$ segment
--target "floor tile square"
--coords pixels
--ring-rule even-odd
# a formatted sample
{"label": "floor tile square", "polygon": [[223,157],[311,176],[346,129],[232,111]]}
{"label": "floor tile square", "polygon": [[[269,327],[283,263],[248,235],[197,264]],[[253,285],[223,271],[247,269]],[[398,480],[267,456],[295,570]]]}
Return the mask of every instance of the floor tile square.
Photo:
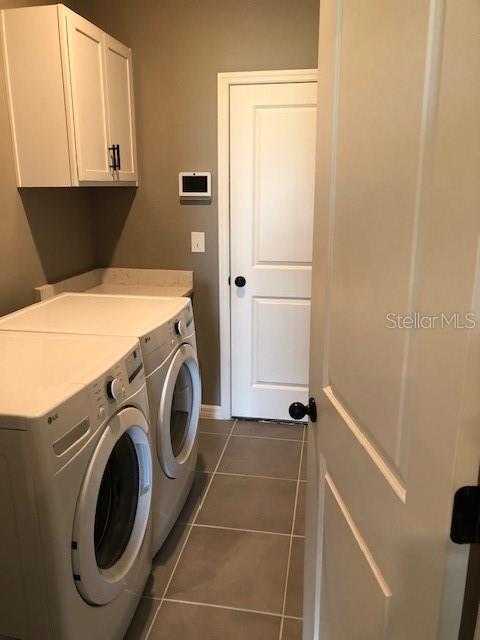
{"label": "floor tile square", "polygon": [[272,613],[281,613],[289,544],[289,537],[269,534],[244,532],[204,527],[194,527],[180,560],[167,593],[168,598],[192,602],[222,605],[229,607],[243,608]]}
{"label": "floor tile square", "polygon": [[219,420],[203,418],[200,418],[198,428],[199,432],[206,433],[221,434],[228,435],[230,432],[235,420]]}
{"label": "floor tile square", "polygon": [[239,437],[232,437],[229,442],[219,468],[221,472],[282,478],[297,479],[298,474],[301,444],[294,441],[288,442],[281,440],[265,440],[257,438]]}
{"label": "floor tile square", "polygon": [[162,597],[167,584],[188,533],[190,527],[177,523],[175,525],[159,551],[154,558],[152,562],[152,569],[144,591],[144,596]]}
{"label": "floor tile square", "polygon": [[257,437],[290,439],[302,441],[303,437],[303,425],[299,424],[289,424],[255,421],[238,420],[232,435],[256,436]]}
{"label": "floor tile square", "polygon": [[192,486],[187,498],[184,506],[176,522],[187,524],[192,523],[197,513],[197,511],[208,488],[212,474],[204,472],[196,472]]}
{"label": "floor tile square", "polygon": [[268,615],[187,604],[166,601],[162,605],[148,640],[278,640],[280,618]]}
{"label": "floor tile square", "polygon": [[198,448],[197,471],[213,471],[217,464],[221,454],[227,438],[227,435],[222,435],[199,433],[198,436]]}
{"label": "floor tile square", "polygon": [[285,533],[291,532],[296,489],[296,482],[290,480],[257,478],[246,476],[215,475],[208,494],[201,510],[197,518],[197,523],[245,529]]}
{"label": "floor tile square", "polygon": [[304,565],[304,539],[300,538],[293,538],[288,581],[285,614],[290,616],[303,617],[303,587]]}
{"label": "floor tile square", "polygon": [[139,603],[134,616],[124,637],[124,640],[145,640],[150,626],[160,605],[160,600],[149,598],[142,598]]}
{"label": "floor tile square", "polygon": [[306,489],[306,482],[300,482],[299,484],[296,511],[295,523],[294,530],[294,535],[305,535],[305,511]]}
{"label": "floor tile square", "polygon": [[284,621],[281,640],[302,640],[302,636],[303,626],[301,620],[291,619],[285,618]]}

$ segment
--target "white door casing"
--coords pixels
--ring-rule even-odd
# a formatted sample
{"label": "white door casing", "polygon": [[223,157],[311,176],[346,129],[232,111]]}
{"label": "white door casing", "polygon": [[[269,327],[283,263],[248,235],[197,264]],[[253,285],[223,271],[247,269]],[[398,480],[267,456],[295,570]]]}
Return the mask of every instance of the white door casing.
{"label": "white door casing", "polygon": [[66,11],[66,18],[72,97],[78,178],[79,183],[92,181],[103,182],[110,182],[114,179],[110,167],[112,160],[109,150],[110,136],[108,117],[106,67],[104,60],[104,32],[94,25],[71,11]]}
{"label": "white door casing", "polygon": [[477,81],[480,64],[480,8],[474,0],[403,3],[381,0],[363,2],[327,0],[321,3],[319,62],[319,106],[313,272],[310,387],[318,406],[318,423],[309,425],[306,564],[319,570],[307,574],[305,603],[316,603],[316,608],[305,607],[305,638],[373,640],[445,640],[457,637],[465,579],[468,547],[454,546],[449,540],[452,497],[458,486],[477,483],[480,445],[480,324],[475,329],[388,329],[387,313],[427,316],[475,312],[480,323],[480,184],[477,177],[480,160],[480,86]]}
{"label": "white door casing", "polygon": [[[288,418],[289,403],[307,398],[314,176],[317,82],[234,85],[230,90],[230,194],[231,270],[232,416],[280,419]],[[235,286],[236,276],[242,276],[247,280],[244,287]]]}
{"label": "white door casing", "polygon": [[130,49],[107,34],[104,34],[105,57],[110,138],[110,145],[119,145],[120,153],[121,168],[115,172],[118,181],[136,181],[137,175],[134,102],[133,95],[132,53]]}

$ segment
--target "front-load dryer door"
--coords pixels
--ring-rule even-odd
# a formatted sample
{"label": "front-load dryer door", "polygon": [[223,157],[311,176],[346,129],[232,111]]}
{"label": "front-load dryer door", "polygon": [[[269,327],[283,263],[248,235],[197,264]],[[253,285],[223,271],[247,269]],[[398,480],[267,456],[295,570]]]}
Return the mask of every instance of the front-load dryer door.
{"label": "front-load dryer door", "polygon": [[89,604],[102,605],[113,600],[125,587],[125,583],[134,566],[144,539],[150,515],[152,476],[151,452],[148,437],[148,423],[142,412],[132,407],[126,407],[117,413],[106,426],[94,451],[84,478],[76,509],[72,542],[72,562],[74,578],[78,591]]}
{"label": "front-load dryer door", "polygon": [[165,474],[171,478],[178,478],[188,463],[195,443],[201,404],[201,383],[197,358],[194,350],[190,344],[182,344],[176,352],[170,364],[162,391],[159,408],[157,431],[157,451],[160,462]]}

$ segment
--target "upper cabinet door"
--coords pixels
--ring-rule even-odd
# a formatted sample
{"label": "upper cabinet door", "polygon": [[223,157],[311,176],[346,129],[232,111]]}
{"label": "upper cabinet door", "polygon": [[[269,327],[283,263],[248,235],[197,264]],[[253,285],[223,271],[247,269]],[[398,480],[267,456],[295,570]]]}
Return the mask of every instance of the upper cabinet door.
{"label": "upper cabinet door", "polygon": [[111,145],[117,145],[117,167],[115,174],[116,180],[123,181],[137,182],[137,172],[134,103],[133,99],[132,56],[130,49],[108,35],[104,33],[105,45],[105,60],[107,84],[107,96],[110,130]]}
{"label": "upper cabinet door", "polygon": [[109,150],[110,140],[106,93],[107,87],[103,50],[104,42],[104,33],[92,24],[74,13],[68,11],[66,15],[67,24],[68,44],[74,123],[78,177],[79,182],[110,182],[114,180],[111,164],[112,159]]}

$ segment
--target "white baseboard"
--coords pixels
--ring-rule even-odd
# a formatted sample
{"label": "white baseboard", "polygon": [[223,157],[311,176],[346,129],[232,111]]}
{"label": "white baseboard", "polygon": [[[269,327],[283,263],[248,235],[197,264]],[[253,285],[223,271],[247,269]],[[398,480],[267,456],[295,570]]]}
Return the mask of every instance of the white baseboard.
{"label": "white baseboard", "polygon": [[222,407],[218,405],[203,405],[202,403],[200,417],[210,419],[218,419],[216,420],[226,419],[223,414]]}

